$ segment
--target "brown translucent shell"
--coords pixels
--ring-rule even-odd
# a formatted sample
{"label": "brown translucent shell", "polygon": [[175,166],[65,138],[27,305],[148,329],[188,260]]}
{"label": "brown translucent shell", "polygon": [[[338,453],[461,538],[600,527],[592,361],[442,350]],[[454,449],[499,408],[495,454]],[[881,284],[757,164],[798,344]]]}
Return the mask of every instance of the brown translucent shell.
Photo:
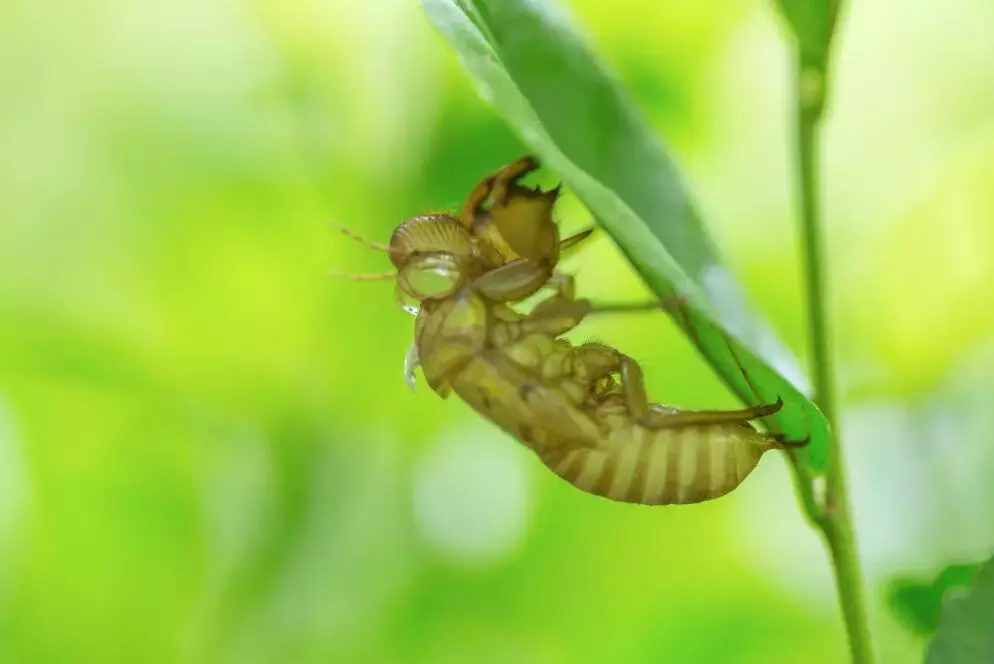
{"label": "brown translucent shell", "polygon": [[533,261],[554,264],[558,261],[559,237],[557,228],[552,218],[552,210],[558,194],[558,188],[545,192],[512,184],[505,199],[497,202],[474,226],[474,231],[482,235],[478,229],[481,221],[490,225],[498,231],[499,237],[490,239],[496,245],[505,244],[513,253],[505,258],[525,258]]}

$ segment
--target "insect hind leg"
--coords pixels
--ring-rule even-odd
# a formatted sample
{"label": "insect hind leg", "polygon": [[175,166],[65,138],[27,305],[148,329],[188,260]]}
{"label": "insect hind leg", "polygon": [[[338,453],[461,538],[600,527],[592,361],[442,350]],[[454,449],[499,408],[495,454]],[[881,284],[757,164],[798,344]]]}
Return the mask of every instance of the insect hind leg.
{"label": "insect hind leg", "polygon": [[736,410],[684,411],[670,413],[654,411],[647,420],[643,422],[649,428],[670,428],[697,425],[702,425],[728,423],[745,423],[751,420],[768,416],[781,410],[783,403],[779,398],[775,403],[767,404]]}
{"label": "insect hind leg", "polygon": [[595,352],[589,360],[574,363],[577,368],[587,366],[588,378],[596,378],[609,373],[619,373],[621,380],[621,396],[631,418],[636,422],[647,428],[655,429],[726,423],[740,423],[748,427],[747,421],[775,414],[784,406],[781,398],[774,402],[738,410],[680,411],[650,406],[645,388],[643,371],[634,359],[606,346],[598,344],[588,344],[579,348],[575,352]]}

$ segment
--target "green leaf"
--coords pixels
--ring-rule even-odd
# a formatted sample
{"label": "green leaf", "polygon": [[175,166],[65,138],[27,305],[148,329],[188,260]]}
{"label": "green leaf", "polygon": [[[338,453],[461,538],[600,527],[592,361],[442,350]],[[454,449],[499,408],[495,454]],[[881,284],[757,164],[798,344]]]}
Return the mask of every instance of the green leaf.
{"label": "green leaf", "polygon": [[803,63],[814,66],[821,70],[825,69],[829,51],[837,20],[840,4],[840,0],[774,0],[789,25],[797,40]]}
{"label": "green leaf", "polygon": [[929,634],[935,631],[938,625],[944,597],[950,589],[966,587],[972,583],[980,567],[979,563],[946,566],[932,581],[924,581],[914,578],[900,578],[892,580],[887,591],[887,603],[898,619],[910,629],[918,634]]}
{"label": "green leaf", "polygon": [[558,173],[588,207],[660,299],[670,305],[670,313],[724,381],[743,401],[753,404],[783,399],[786,407],[766,421],[790,440],[810,439],[810,443],[798,453],[804,468],[812,474],[823,473],[827,462],[828,424],[818,408],[795,386],[804,376],[767,326],[748,313],[739,286],[721,263],[692,203],[677,168],[630,101],[573,30],[566,16],[550,4],[531,0],[423,0],[429,17],[460,55],[482,93],[547,166]]}
{"label": "green leaf", "polygon": [[994,557],[978,572],[971,590],[961,596],[949,598],[944,605],[937,632],[927,651],[926,664],[974,664],[994,662]]}

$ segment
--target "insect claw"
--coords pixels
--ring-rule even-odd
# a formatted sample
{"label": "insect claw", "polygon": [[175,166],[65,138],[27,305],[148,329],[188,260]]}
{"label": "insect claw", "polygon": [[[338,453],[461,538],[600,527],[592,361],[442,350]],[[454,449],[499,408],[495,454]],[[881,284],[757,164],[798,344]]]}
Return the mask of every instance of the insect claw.
{"label": "insect claw", "polygon": [[754,419],[762,417],[766,417],[776,413],[782,409],[784,401],[779,397],[778,397],[776,402],[771,404],[762,404],[754,407],[752,410],[754,414],[748,419]]}
{"label": "insect claw", "polygon": [[806,436],[800,440],[787,440],[784,433],[774,435],[777,445],[781,449],[789,449],[802,448],[806,446],[810,443],[810,435]]}

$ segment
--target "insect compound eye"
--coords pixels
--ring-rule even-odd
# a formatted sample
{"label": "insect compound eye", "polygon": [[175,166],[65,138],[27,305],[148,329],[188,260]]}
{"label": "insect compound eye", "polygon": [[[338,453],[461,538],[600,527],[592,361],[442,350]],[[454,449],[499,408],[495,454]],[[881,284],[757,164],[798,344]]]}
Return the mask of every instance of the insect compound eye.
{"label": "insect compound eye", "polygon": [[398,273],[398,286],[407,295],[419,301],[432,298],[443,298],[451,294],[460,286],[462,279],[462,273],[455,257],[449,254],[441,252],[432,253],[414,257],[406,263]]}

